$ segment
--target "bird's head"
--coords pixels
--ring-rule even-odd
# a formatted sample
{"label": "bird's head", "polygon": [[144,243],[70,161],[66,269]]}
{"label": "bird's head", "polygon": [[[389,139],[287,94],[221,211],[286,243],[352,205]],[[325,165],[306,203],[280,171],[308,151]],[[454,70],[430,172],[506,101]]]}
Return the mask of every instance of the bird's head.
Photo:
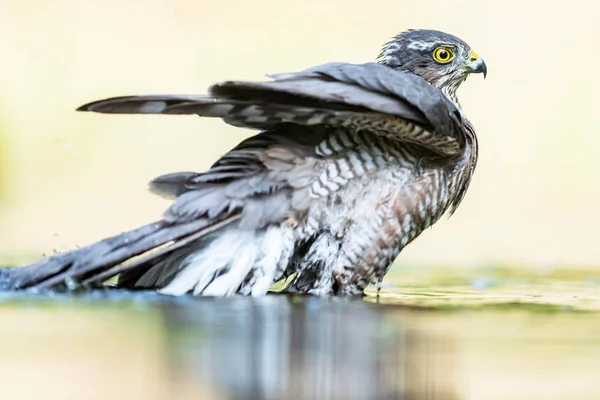
{"label": "bird's head", "polygon": [[422,77],[432,85],[440,90],[453,101],[458,104],[456,91],[462,82],[472,73],[482,73],[486,77],[487,71],[485,62],[462,40],[452,35],[443,32],[432,30],[409,30],[397,35],[385,45],[378,59],[379,63],[395,69],[416,74]]}

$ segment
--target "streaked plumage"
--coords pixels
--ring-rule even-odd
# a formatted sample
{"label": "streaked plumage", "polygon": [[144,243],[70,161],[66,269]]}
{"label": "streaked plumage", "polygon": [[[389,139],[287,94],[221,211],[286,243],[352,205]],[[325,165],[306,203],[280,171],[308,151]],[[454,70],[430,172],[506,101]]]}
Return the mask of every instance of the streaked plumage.
{"label": "streaked plumage", "polygon": [[295,275],[287,290],[318,294],[360,294],[368,284],[380,282],[401,250],[448,211],[452,213],[466,194],[477,159],[477,143],[474,129],[461,111],[455,91],[471,72],[486,72],[485,64],[462,40],[442,32],[415,30],[400,34],[385,46],[378,63],[361,64],[329,63],[297,73],[275,75],[267,82],[226,82],[212,86],[207,96],[169,95],[119,97],[90,103],[78,110],[106,113],[188,114],[221,118],[231,125],[262,130],[259,134],[242,142],[203,173],[184,172],[162,176],[150,183],[152,192],[175,199],[161,221],[70,252],[50,257],[30,266],[2,272],[0,284],[8,288],[69,289],[97,285],[120,272],[119,287],[152,288],[167,294],[226,295],[264,295],[274,282]]}

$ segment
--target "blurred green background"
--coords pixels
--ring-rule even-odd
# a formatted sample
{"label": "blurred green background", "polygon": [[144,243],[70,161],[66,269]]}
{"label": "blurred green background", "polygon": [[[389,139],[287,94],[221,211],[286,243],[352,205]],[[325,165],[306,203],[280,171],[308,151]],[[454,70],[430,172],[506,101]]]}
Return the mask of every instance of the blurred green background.
{"label": "blurred green background", "polygon": [[600,189],[600,93],[598,75],[600,26],[597,22],[598,5],[592,1],[550,2],[539,0],[519,1],[433,0],[416,2],[383,0],[275,1],[106,0],[98,1],[61,0],[52,2],[8,1],[0,3],[0,18],[2,67],[0,77],[1,202],[0,207],[0,259],[9,264],[31,261],[45,254],[70,249],[157,219],[169,203],[148,193],[146,183],[160,174],[184,170],[202,170],[251,132],[230,127],[219,121],[189,117],[93,115],[74,111],[77,106],[103,97],[144,93],[202,93],[213,82],[229,79],[261,79],[268,73],[292,71],[331,61],[365,62],[375,59],[382,44],[397,32],[410,28],[436,28],[464,38],[485,60],[489,68],[487,81],[476,75],[465,83],[459,93],[463,108],[478,130],[481,151],[479,164],[468,196],[452,219],[441,221],[403,252],[399,264],[473,267],[509,265],[535,269],[561,267],[600,268],[598,193]]}

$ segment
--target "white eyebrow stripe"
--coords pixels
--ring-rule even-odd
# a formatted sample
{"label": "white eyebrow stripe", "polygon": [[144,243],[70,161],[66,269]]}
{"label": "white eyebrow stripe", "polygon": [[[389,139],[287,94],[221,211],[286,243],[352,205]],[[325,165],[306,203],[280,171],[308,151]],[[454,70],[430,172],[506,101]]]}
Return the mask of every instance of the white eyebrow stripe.
{"label": "white eyebrow stripe", "polygon": [[426,42],[416,41],[412,41],[407,45],[407,49],[416,50],[424,50],[432,47],[438,42]]}
{"label": "white eyebrow stripe", "polygon": [[458,48],[455,44],[448,44],[437,42],[438,41],[432,42],[428,42],[412,41],[407,45],[407,49],[416,50],[423,50],[435,47],[443,47],[455,50]]}

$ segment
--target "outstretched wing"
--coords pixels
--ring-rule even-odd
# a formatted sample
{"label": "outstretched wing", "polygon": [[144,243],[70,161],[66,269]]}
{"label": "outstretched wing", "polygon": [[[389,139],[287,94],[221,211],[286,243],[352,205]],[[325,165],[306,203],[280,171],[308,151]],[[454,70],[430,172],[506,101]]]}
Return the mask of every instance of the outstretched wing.
{"label": "outstretched wing", "polygon": [[223,118],[227,123],[237,126],[259,129],[272,129],[282,124],[293,124],[307,126],[323,125],[367,130],[402,141],[414,143],[444,156],[456,155],[465,149],[464,124],[460,110],[438,90],[416,75],[402,72],[374,63],[359,64],[330,63],[300,72],[274,75],[272,81],[259,82],[229,81],[212,86],[208,95],[152,95],[116,97],[89,103],[77,110],[105,113],[180,114],[197,114],[201,116]]}

